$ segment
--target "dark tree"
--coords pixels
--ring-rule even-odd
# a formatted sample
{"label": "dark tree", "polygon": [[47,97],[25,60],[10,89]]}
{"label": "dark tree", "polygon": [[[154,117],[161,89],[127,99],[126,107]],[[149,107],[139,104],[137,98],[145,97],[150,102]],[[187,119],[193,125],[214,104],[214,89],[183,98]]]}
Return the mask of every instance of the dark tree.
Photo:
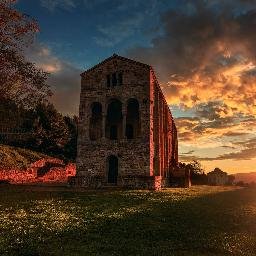
{"label": "dark tree", "polygon": [[33,143],[31,145],[36,149],[48,154],[55,155],[55,156],[62,155],[65,146],[68,140],[69,134],[68,128],[65,122],[63,117],[55,108],[52,104],[48,103],[39,103],[33,113],[33,125],[32,132],[33,134],[32,139]]}
{"label": "dark tree", "polygon": [[0,98],[13,100],[20,105],[31,107],[35,106],[38,102],[46,100],[51,94],[50,89],[46,82],[47,77],[47,73],[36,67],[35,64],[28,62],[25,58],[23,52],[24,48],[28,46],[33,40],[35,33],[40,30],[35,20],[24,14],[14,9],[13,6],[16,1],[12,0],[2,0],[0,3]]}
{"label": "dark tree", "polygon": [[179,168],[187,170],[190,170],[191,180],[192,184],[197,185],[207,184],[207,176],[204,171],[204,170],[201,165],[199,161],[195,160],[189,163],[185,163],[179,162]]}
{"label": "dark tree", "polygon": [[66,116],[65,115],[64,120],[68,129],[68,139],[66,144],[64,148],[64,156],[69,159],[74,160],[76,159],[77,151],[77,132],[78,118],[77,116],[73,116],[73,118]]}

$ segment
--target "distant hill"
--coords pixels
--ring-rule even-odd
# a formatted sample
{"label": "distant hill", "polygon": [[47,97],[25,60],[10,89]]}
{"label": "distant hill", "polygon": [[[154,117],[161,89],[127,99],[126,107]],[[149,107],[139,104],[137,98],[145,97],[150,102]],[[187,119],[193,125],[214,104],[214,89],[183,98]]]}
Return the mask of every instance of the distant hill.
{"label": "distant hill", "polygon": [[6,169],[4,170],[13,169],[25,169],[32,163],[43,158],[48,158],[48,156],[44,154],[30,150],[21,148],[4,145],[0,144],[0,169]]}
{"label": "distant hill", "polygon": [[255,182],[256,182],[256,172],[253,172],[249,173],[240,173],[234,174],[235,178],[235,182],[242,181],[246,183]]}

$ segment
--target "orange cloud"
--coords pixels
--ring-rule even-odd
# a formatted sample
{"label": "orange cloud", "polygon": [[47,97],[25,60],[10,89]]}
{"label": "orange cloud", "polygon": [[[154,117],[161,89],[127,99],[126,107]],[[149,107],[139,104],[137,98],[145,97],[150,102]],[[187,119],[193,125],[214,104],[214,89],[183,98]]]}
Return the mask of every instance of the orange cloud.
{"label": "orange cloud", "polygon": [[[191,108],[200,103],[212,101],[221,101],[228,107],[224,111],[220,111],[222,117],[231,116],[235,113],[256,114],[256,77],[250,74],[251,70],[256,72],[256,66],[249,61],[242,63],[237,63],[228,67],[219,68],[210,74],[205,72],[208,66],[203,69],[198,71],[190,77],[175,76],[164,87],[164,91],[169,104],[181,104],[187,108]],[[176,94],[172,94],[174,90]]]}

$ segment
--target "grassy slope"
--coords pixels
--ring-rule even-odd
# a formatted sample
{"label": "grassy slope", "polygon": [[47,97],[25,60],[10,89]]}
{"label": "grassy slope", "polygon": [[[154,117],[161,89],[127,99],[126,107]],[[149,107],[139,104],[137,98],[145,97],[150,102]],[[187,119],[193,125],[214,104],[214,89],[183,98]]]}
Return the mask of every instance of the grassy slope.
{"label": "grassy slope", "polygon": [[0,169],[23,169],[33,162],[38,160],[44,157],[48,157],[46,155],[36,152],[27,149],[23,149],[21,148],[8,146],[0,144]]}
{"label": "grassy slope", "polygon": [[109,192],[99,191],[95,192],[53,191],[43,191],[42,188],[10,187],[0,188],[0,255],[122,255],[187,255],[191,256],[210,255],[255,255],[256,249],[256,189],[243,189],[200,186],[187,189],[170,189],[159,192],[137,191],[119,191]]}

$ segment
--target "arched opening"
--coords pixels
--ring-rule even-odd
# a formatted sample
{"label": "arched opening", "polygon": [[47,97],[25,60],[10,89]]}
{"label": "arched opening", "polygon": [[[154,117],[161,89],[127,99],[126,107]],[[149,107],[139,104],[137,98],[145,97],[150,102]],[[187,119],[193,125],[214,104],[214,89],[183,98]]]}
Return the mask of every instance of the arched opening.
{"label": "arched opening", "polygon": [[115,99],[113,99],[109,104],[107,109],[106,126],[106,137],[112,140],[115,140],[121,138],[122,134],[122,104],[119,100]]}
{"label": "arched opening", "polygon": [[102,137],[102,105],[98,102],[93,102],[91,105],[91,113],[89,130],[89,134],[90,140],[96,140]]}
{"label": "arched opening", "polygon": [[135,138],[140,135],[140,123],[139,106],[139,102],[135,99],[129,99],[127,103],[127,108],[126,131],[126,135],[127,139],[131,139]]}
{"label": "arched opening", "polygon": [[107,162],[108,179],[108,183],[117,184],[118,170],[118,158],[116,156],[112,155],[108,157]]}

